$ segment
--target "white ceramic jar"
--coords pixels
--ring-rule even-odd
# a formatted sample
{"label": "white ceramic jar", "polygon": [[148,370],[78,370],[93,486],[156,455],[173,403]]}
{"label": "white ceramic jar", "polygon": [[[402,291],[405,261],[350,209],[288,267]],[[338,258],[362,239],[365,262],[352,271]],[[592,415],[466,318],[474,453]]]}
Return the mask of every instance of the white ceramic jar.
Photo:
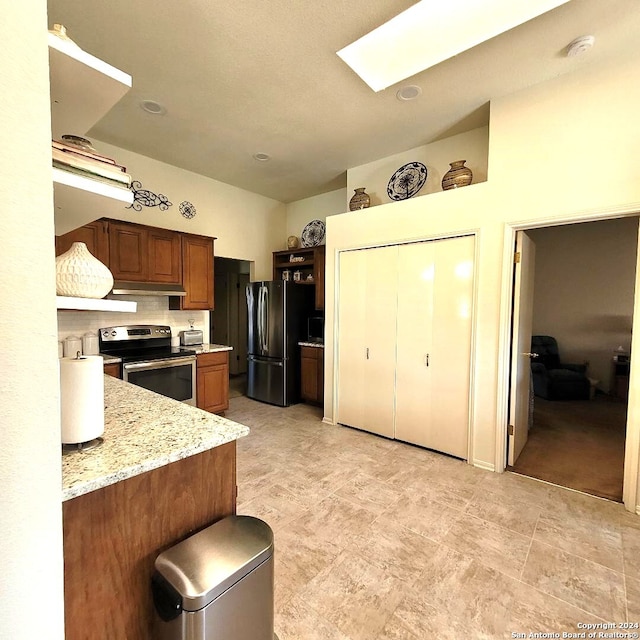
{"label": "white ceramic jar", "polygon": [[94,332],[88,332],[83,335],[82,340],[82,347],[83,355],[87,356],[90,355],[97,355],[99,352],[99,346],[98,335]]}
{"label": "white ceramic jar", "polygon": [[67,336],[64,341],[64,357],[76,357],[79,351],[82,356],[82,342],[81,338],[71,335],[73,336]]}

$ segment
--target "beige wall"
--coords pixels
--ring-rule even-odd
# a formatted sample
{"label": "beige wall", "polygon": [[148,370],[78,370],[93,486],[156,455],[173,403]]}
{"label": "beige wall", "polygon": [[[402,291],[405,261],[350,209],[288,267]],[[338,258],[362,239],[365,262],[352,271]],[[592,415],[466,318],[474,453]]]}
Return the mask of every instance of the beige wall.
{"label": "beige wall", "polygon": [[[0,537],[0,597],[3,609],[0,621],[0,636],[14,640],[62,639],[64,635],[61,497],[61,462],[58,375],[56,335],[53,209],[51,179],[50,130],[46,2],[42,0],[26,0],[3,4],[3,52],[0,60],[0,82],[4,88],[0,114],[0,127],[4,133],[5,148],[0,156],[0,217],[2,228],[0,239],[0,330],[2,337],[0,391],[0,420],[2,439],[0,450],[0,516],[2,533]],[[19,139],[18,144],[5,145]]]}
{"label": "beige wall", "polygon": [[[123,205],[119,214],[110,216],[123,220],[186,232],[217,237],[214,249],[216,256],[253,261],[252,280],[270,279],[272,270],[272,251],[278,250],[286,239],[286,212],[285,205],[277,201],[152,159],[93,139],[94,144],[99,151],[114,158],[126,167],[133,179],[142,183],[142,188],[165,195],[174,205],[164,212],[155,207],[144,207],[140,213]],[[179,206],[185,200],[196,206],[196,216],[190,220],[183,217],[179,211]],[[97,208],[94,219],[103,215]]]}
{"label": "beige wall", "polygon": [[444,175],[450,168],[450,163],[457,160],[466,160],[466,166],[473,171],[473,185],[487,180],[489,130],[488,126],[479,128],[429,144],[350,169],[347,173],[347,201],[353,196],[355,188],[364,187],[371,199],[371,206],[392,202],[387,193],[387,185],[394,172],[407,163],[414,161],[422,162],[427,168],[427,178],[417,197],[441,191],[441,182]]}
{"label": "beige wall", "polygon": [[612,211],[637,211],[640,204],[640,156],[636,151],[640,142],[640,130],[630,107],[640,96],[640,62],[627,58],[609,66],[590,67],[493,101],[491,108],[488,181],[467,187],[328,218],[325,375],[325,419],[333,421],[333,386],[335,307],[339,302],[335,284],[338,252],[342,249],[449,235],[470,231],[477,233],[478,241],[472,396],[472,462],[486,468],[502,468],[502,442],[495,441],[499,423],[503,422],[501,413],[506,355],[505,322],[509,317],[511,261],[505,261],[506,225],[541,225],[565,219],[579,219],[591,211],[604,218]]}
{"label": "beige wall", "polygon": [[554,336],[558,342],[561,357],[564,362],[589,362],[588,376],[599,381],[598,388],[609,392],[612,370],[612,352],[621,345],[628,352],[631,342],[631,327],[633,312],[638,226],[638,218],[621,219],[530,230],[528,234],[536,244],[536,253],[533,334]]}
{"label": "beige wall", "polygon": [[[324,222],[328,216],[343,213],[348,210],[348,201],[346,189],[339,189],[327,193],[290,203],[286,205],[286,212],[287,220],[286,222],[287,236],[294,235],[300,238],[303,230],[306,225],[313,220],[318,219]],[[287,249],[286,241],[287,237],[283,238],[279,249]]]}

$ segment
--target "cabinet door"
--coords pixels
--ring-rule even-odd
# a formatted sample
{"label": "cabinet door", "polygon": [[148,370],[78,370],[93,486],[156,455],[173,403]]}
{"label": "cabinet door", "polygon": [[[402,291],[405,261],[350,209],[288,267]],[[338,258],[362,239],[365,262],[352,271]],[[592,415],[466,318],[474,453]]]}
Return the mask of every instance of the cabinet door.
{"label": "cabinet door", "polygon": [[301,346],[301,398],[310,402],[318,402],[318,388],[319,386],[316,348]]}
{"label": "cabinet door", "polygon": [[150,282],[169,283],[180,283],[182,262],[181,257],[181,238],[178,232],[157,228],[149,227],[148,232],[148,278]]}
{"label": "cabinet door", "polygon": [[214,308],[214,292],[213,239],[205,237],[185,235],[182,236],[183,285],[187,293],[186,297],[181,299],[181,308],[187,310],[209,310]]}
{"label": "cabinet door", "polygon": [[104,364],[103,367],[104,374],[107,375],[118,378],[121,378],[121,371],[119,363],[110,363],[108,364]]}
{"label": "cabinet door", "polygon": [[109,226],[109,242],[110,262],[109,266],[115,279],[142,282],[148,282],[148,228],[143,226],[110,221]]}
{"label": "cabinet door", "polygon": [[197,367],[197,407],[212,413],[219,413],[229,408],[229,377],[228,360],[227,363],[201,367]]}
{"label": "cabinet door", "polygon": [[339,260],[338,341],[338,401],[337,414],[338,422],[389,437],[394,437],[395,356],[397,267],[397,247],[385,247],[376,249],[350,251],[341,253]]}
{"label": "cabinet door", "polygon": [[108,224],[105,220],[97,220],[72,231],[55,238],[55,252],[57,256],[68,251],[74,242],[84,242],[91,254],[107,266],[109,266],[109,247]]}
{"label": "cabinet door", "polygon": [[399,247],[398,284],[396,400],[396,438],[466,459],[468,455],[471,326],[474,261],[474,238],[467,237],[406,245]]}

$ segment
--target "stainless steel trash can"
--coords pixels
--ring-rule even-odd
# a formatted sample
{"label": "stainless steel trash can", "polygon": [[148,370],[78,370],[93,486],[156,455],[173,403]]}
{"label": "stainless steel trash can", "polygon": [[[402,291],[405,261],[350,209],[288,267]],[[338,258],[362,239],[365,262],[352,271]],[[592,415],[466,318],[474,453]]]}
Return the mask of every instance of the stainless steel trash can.
{"label": "stainless steel trash can", "polygon": [[155,562],[155,571],[152,581],[152,591],[156,614],[155,637],[159,640],[274,640],[274,593],[273,534],[271,528],[262,520],[248,516],[229,516],[172,547],[159,555]]}

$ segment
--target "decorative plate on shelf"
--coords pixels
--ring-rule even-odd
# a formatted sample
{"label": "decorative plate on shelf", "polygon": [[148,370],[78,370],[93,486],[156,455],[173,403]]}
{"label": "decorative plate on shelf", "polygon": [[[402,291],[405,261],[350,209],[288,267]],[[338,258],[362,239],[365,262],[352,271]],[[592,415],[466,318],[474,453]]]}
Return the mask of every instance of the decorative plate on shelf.
{"label": "decorative plate on shelf", "polygon": [[325,223],[320,220],[313,220],[306,225],[303,230],[301,235],[302,241],[302,246],[306,248],[318,246],[322,243],[325,237]]}
{"label": "decorative plate on shelf", "polygon": [[399,168],[390,178],[387,188],[387,194],[393,200],[402,200],[410,198],[417,194],[425,183],[427,176],[427,167],[423,164],[419,162],[411,162]]}

